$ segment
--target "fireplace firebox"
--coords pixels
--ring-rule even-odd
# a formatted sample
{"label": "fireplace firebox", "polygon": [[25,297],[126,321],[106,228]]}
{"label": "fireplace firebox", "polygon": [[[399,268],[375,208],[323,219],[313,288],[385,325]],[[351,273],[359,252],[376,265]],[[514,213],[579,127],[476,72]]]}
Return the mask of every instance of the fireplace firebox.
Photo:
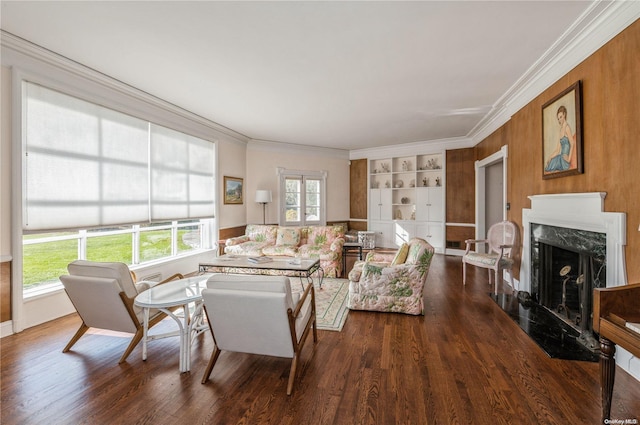
{"label": "fireplace firebox", "polygon": [[599,351],[599,344],[592,331],[593,288],[606,287],[606,235],[602,233],[531,223],[531,260],[532,266],[531,295],[532,299],[579,332],[578,342],[593,352]]}

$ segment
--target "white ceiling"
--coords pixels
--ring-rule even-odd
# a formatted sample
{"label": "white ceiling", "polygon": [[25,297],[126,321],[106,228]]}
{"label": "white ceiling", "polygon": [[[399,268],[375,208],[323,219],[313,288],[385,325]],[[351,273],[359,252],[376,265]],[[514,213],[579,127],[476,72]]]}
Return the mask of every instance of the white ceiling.
{"label": "white ceiling", "polygon": [[1,1],[1,28],[7,31],[253,139],[351,150],[407,143],[469,136],[496,104],[586,10],[592,1],[523,1],[323,2],[105,1]]}

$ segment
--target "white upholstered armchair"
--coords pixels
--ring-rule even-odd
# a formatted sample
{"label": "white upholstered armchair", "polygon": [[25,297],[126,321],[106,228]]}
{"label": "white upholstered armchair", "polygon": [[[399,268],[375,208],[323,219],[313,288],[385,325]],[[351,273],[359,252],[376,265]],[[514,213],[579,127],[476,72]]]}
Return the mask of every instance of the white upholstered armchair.
{"label": "white upholstered armchair", "polygon": [[312,283],[307,286],[303,293],[292,294],[289,278],[280,276],[214,275],[207,281],[207,287],[202,293],[206,314],[214,341],[214,348],[202,380],[203,385],[208,380],[221,351],[229,351],[292,358],[286,394],[291,395],[296,374],[299,356],[309,332],[313,329],[314,342],[317,342],[315,295]]}
{"label": "white upholstered armchair", "polygon": [[[68,264],[69,275],[61,275],[60,279],[66,292],[82,320],[82,324],[62,352],[68,352],[71,348],[84,334],[90,328],[96,328],[135,334],[132,339],[118,363],[123,363],[141,339],[143,335],[143,311],[138,307],[134,306],[134,298],[141,292],[156,284],[156,282],[144,282],[134,283],[132,274],[126,264],[115,262],[96,262],[80,260]],[[152,311],[149,326],[154,326],[167,315],[158,311]],[[178,273],[163,281],[164,282],[184,277]]]}
{"label": "white upholstered armchair", "polygon": [[[463,268],[463,285],[466,285],[466,265],[469,264],[477,267],[486,268],[488,271],[488,279],[490,285],[492,272],[495,276],[495,292],[497,295],[497,283],[501,278],[502,270],[507,270],[509,273],[510,283],[513,289],[517,290],[514,286],[513,272],[514,256],[519,248],[519,229],[517,225],[510,221],[503,221],[494,224],[489,228],[486,239],[478,240],[466,240],[466,250],[462,258]],[[470,247],[482,244],[486,246],[486,253],[472,251]]]}

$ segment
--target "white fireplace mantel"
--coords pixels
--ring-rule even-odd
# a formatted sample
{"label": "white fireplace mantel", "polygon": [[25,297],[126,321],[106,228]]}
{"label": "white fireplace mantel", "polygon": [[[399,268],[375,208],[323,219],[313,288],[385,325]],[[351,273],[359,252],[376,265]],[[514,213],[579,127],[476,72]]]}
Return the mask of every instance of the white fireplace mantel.
{"label": "white fireplace mantel", "polygon": [[624,250],[626,243],[626,213],[604,212],[604,206],[605,192],[593,192],[589,193],[566,193],[528,196],[531,201],[531,209],[523,209],[523,244],[522,261],[520,271],[520,290],[531,291],[531,223],[596,232],[606,234],[606,279],[607,287],[619,286],[627,283]]}

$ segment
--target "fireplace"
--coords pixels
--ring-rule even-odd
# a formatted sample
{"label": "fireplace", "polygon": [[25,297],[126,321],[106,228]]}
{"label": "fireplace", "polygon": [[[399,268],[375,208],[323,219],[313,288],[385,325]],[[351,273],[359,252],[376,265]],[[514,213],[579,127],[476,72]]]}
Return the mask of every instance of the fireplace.
{"label": "fireplace", "polygon": [[[593,193],[576,193],[541,195],[528,196],[531,201],[531,209],[523,209],[523,248],[520,272],[520,290],[532,292],[532,226],[539,225],[550,226],[579,231],[573,234],[575,238],[587,232],[603,234],[604,247],[597,248],[604,251],[604,267],[601,278],[605,282],[603,286],[610,287],[623,285],[627,284],[624,250],[626,243],[626,213],[604,212],[604,203],[605,193],[597,192]],[[563,238],[569,246],[575,246],[577,242],[562,234],[558,234],[558,238]]]}
{"label": "fireplace", "polygon": [[594,352],[600,346],[592,331],[592,298],[593,288],[626,285],[626,270],[624,252],[626,241],[626,217],[625,213],[605,212],[604,205],[605,193],[591,193],[573,193],[530,196],[531,209],[523,209],[523,248],[520,275],[520,289],[530,294],[532,301],[551,312],[580,333],[577,341]]}
{"label": "fireplace", "polygon": [[591,351],[598,351],[599,344],[592,330],[593,288],[606,287],[606,235],[602,233],[531,223],[530,227],[531,241],[531,298],[577,331],[579,335],[577,341]]}

